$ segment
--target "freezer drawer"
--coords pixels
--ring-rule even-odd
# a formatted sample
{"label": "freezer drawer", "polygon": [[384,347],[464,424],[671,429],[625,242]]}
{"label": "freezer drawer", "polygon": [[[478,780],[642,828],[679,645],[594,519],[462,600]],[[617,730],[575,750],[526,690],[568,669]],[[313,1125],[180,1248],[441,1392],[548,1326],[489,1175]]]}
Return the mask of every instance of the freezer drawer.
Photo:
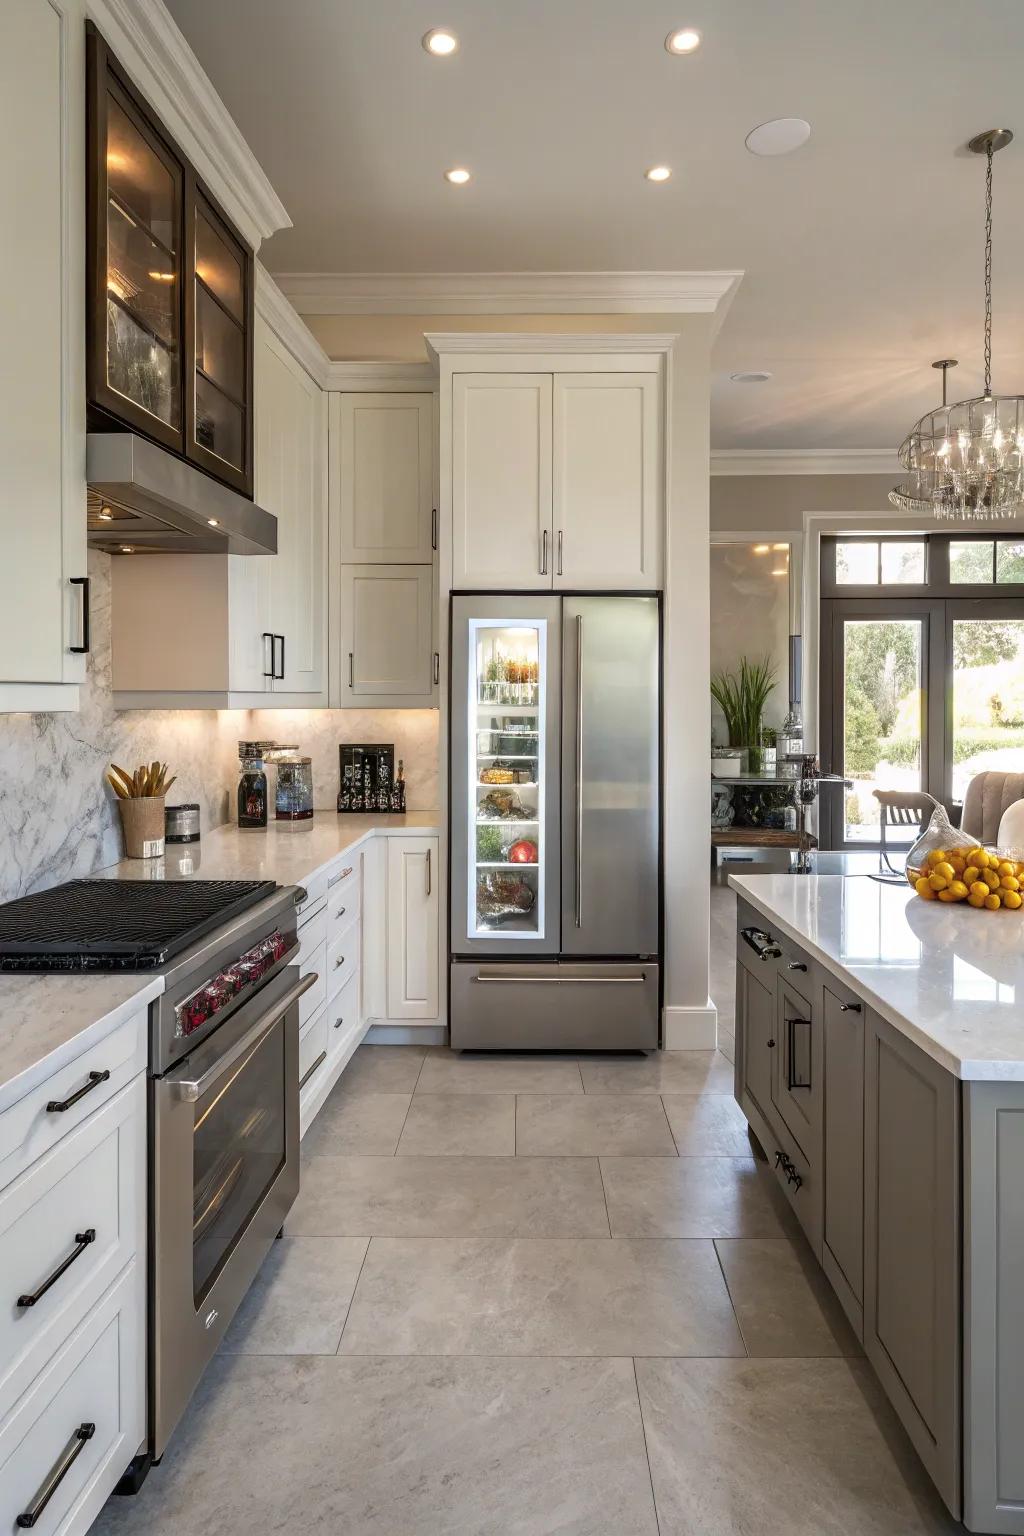
{"label": "freezer drawer", "polygon": [[452,1049],[655,1050],[659,1043],[659,969],[656,963],[504,962],[451,962],[450,1033]]}

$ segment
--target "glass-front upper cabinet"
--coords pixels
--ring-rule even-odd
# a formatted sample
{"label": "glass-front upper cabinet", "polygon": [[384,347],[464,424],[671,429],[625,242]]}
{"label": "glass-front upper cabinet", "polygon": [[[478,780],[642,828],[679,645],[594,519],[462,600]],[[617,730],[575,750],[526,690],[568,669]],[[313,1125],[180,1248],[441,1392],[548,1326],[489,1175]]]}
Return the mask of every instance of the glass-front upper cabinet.
{"label": "glass-front upper cabinet", "polygon": [[88,390],[91,426],[101,428],[110,417],[188,457],[210,473],[250,496],[252,488],[252,431],[251,418],[253,257],[201,187],[194,171],[131,84],[91,23],[88,27]]}

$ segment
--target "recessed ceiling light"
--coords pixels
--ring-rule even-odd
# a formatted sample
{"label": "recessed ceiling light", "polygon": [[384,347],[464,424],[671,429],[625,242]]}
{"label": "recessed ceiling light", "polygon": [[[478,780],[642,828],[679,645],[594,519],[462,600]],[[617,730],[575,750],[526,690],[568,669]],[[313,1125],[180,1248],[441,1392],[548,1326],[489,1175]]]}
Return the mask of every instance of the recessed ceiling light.
{"label": "recessed ceiling light", "polygon": [[459,43],[456,35],[444,26],[427,31],[422,40],[422,45],[427,52],[438,57],[447,57],[458,51]]}
{"label": "recessed ceiling light", "polygon": [[734,372],[729,375],[731,381],[745,384],[766,382],[772,378],[771,372],[762,370]]}
{"label": "recessed ceiling light", "polygon": [[105,521],[112,521],[114,515],[109,506],[104,506],[99,509],[98,515],[99,519]]}
{"label": "recessed ceiling light", "polygon": [[663,165],[657,165],[646,170],[644,174],[647,180],[657,183],[667,182],[672,177],[672,172],[670,167]]}
{"label": "recessed ceiling light", "polygon": [[746,136],[745,143],[750,152],[759,156],[776,156],[790,153],[802,146],[810,138],[811,129],[808,121],[798,118],[781,118],[758,125]]}
{"label": "recessed ceiling light", "polygon": [[468,169],[457,167],[444,171],[445,178],[449,183],[457,185],[463,185],[469,182],[471,178],[471,174]]}
{"label": "recessed ceiling light", "polygon": [[701,41],[701,33],[695,29],[690,27],[671,30],[665,41],[665,48],[673,55],[684,55],[692,53],[699,48]]}
{"label": "recessed ceiling light", "polygon": [[207,518],[208,526],[215,527],[219,526],[219,520],[216,518]]}
{"label": "recessed ceiling light", "polygon": [[134,546],[128,545],[121,545],[120,548],[120,552],[125,554],[129,554],[134,552]]}

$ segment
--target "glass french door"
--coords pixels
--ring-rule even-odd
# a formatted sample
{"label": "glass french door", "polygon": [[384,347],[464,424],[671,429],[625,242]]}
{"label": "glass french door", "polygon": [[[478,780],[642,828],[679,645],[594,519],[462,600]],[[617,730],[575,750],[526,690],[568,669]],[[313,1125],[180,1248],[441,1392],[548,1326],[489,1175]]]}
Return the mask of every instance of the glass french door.
{"label": "glass french door", "polygon": [[560,937],[559,890],[559,798],[560,600],[516,598],[455,598],[453,605],[452,770],[452,950],[457,953],[558,952]]}
{"label": "glass french door", "polygon": [[971,779],[980,772],[996,770],[1019,773],[1024,770],[1024,600],[1000,598],[946,602],[945,646],[948,660],[949,696],[945,740],[946,767],[944,796],[961,803]]}

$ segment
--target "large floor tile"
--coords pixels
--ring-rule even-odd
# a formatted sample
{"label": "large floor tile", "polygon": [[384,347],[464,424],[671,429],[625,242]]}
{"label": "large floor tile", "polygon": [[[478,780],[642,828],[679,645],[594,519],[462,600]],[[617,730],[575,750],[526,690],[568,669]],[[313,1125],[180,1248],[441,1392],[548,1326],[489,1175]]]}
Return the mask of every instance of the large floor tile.
{"label": "large floor tile", "polygon": [[705,1156],[750,1157],[752,1153],[747,1130],[747,1122],[732,1096],[716,1095],[664,1095],[663,1103],[680,1156]]}
{"label": "large floor tile", "polygon": [[308,1237],[286,1237],[276,1242],[256,1279],[242,1303],[221,1345],[222,1352],[233,1354],[334,1354],[338,1347],[352,1295],[368,1245],[368,1238]]}
{"label": "large floor tile", "polygon": [[472,1094],[464,1093],[440,1094],[416,1093],[398,1147],[398,1155],[459,1155],[512,1156],[516,1152],[515,1095],[491,1093]]}
{"label": "large floor tile", "polygon": [[913,1536],[962,1533],[962,1528],[945,1514],[863,1362],[834,1360],[660,1360],[638,1360],[636,1365],[661,1536]]}
{"label": "large floor tile", "polygon": [[593,1158],[403,1157],[312,1158],[302,1166],[302,1190],[285,1224],[289,1235],[412,1236],[521,1236],[556,1237],[609,1235],[599,1164]]}
{"label": "large floor tile", "polygon": [[344,1071],[335,1092],[364,1091],[378,1093],[410,1093],[415,1089],[427,1052],[422,1046],[364,1045],[357,1049]]}
{"label": "large floor tile", "polygon": [[493,1056],[467,1055],[452,1051],[439,1051],[426,1058],[417,1088],[420,1093],[526,1093],[573,1094],[582,1092],[579,1066],[573,1058],[548,1058],[541,1055],[521,1056]]}
{"label": "large floor tile", "polygon": [[302,1141],[303,1156],[376,1155],[391,1156],[395,1153],[411,1101],[411,1093],[378,1093],[359,1090],[350,1093],[343,1090],[334,1092],[317,1115]]}
{"label": "large floor tile", "polygon": [[750,1356],[806,1357],[857,1356],[862,1352],[836,1298],[808,1250],[785,1239],[732,1239],[716,1241],[716,1247],[747,1349]]}
{"label": "large floor tile", "polygon": [[712,1243],[590,1240],[373,1240],[369,1248],[341,1344],[342,1354],[597,1355],[742,1355],[742,1342]]}
{"label": "large floor tile", "polygon": [[650,1095],[579,1095],[560,1096],[523,1095],[516,1102],[516,1147],[519,1154],[586,1156],[603,1154],[675,1156],[676,1149],[660,1098]]}
{"label": "large floor tile", "polygon": [[625,1058],[612,1061],[582,1059],[580,1065],[585,1093],[590,1094],[668,1093],[685,1094],[703,1093],[728,1094],[733,1093],[733,1065],[717,1051],[671,1051],[653,1053],[647,1057]]}
{"label": "large floor tile", "polygon": [[601,1166],[613,1237],[650,1238],[778,1237],[785,1235],[769,1182],[760,1176],[754,1158],[684,1157],[675,1159],[602,1157]]}
{"label": "large floor tile", "polygon": [[632,1363],[627,1360],[519,1360],[239,1359],[220,1356],[206,1375],[160,1467],[153,1470],[138,1498],[110,1500],[94,1530],[97,1536],[190,1536],[209,1531],[232,1536],[436,1536],[656,1536],[656,1525]]}

